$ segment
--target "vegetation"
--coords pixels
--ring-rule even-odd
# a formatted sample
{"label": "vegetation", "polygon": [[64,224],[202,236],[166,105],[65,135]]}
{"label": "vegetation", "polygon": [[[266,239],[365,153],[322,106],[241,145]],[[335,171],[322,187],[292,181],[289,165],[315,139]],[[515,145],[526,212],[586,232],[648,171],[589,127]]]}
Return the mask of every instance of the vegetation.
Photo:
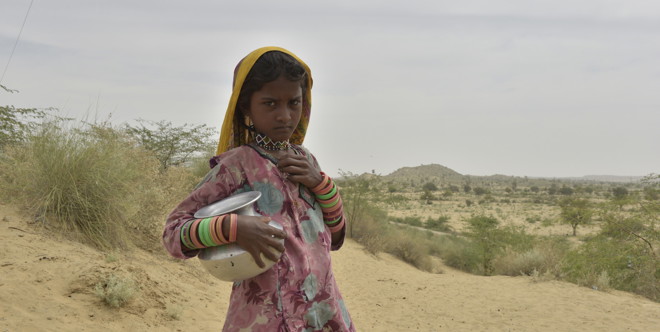
{"label": "vegetation", "polygon": [[135,281],[129,278],[123,278],[113,274],[109,274],[103,281],[96,284],[94,292],[101,300],[109,306],[114,308],[118,308],[124,306],[137,296],[138,289]]}
{"label": "vegetation", "polygon": [[205,152],[211,148],[215,147],[214,143],[209,138],[216,130],[205,125],[195,125],[185,124],[181,126],[174,126],[171,122],[165,121],[156,122],[143,120],[138,120],[139,125],[134,126],[130,125],[126,125],[126,133],[135,138],[143,148],[151,152],[159,162],[161,170],[165,170],[170,167],[182,165],[193,157]]}
{"label": "vegetation", "polygon": [[[621,183],[522,178],[497,175],[488,177],[463,176],[440,165],[425,165],[418,168],[405,168],[386,176],[371,174],[358,175],[346,173],[336,179],[341,189],[349,224],[346,234],[359,242],[372,254],[389,253],[425,271],[439,272],[438,259],[448,266],[481,275],[527,275],[539,279],[559,279],[602,290],[612,288],[636,293],[660,302],[660,230],[658,226],[660,211],[660,176],[652,174],[640,182]],[[112,253],[117,248],[127,249],[135,246],[154,251],[159,249],[162,221],[173,205],[183,198],[208,169],[207,160],[212,153],[212,145],[202,139],[206,126],[177,126],[164,122],[142,122],[142,127],[115,127],[107,123],[90,123],[73,126],[64,119],[47,120],[36,110],[21,111],[4,106],[0,163],[0,195],[3,201],[10,201],[30,212],[37,224]],[[137,290],[137,286],[116,276],[110,276],[96,286],[96,293],[111,306],[123,306]],[[180,318],[180,309],[171,308],[170,319]],[[115,260],[115,254],[107,254],[107,260]]]}

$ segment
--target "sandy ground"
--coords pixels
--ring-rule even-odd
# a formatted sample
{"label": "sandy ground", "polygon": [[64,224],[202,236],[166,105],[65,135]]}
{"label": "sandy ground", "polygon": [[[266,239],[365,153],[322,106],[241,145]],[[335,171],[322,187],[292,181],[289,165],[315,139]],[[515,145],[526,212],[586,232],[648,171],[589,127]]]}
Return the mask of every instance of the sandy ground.
{"label": "sandy ground", "polygon": [[[106,254],[77,243],[46,234],[32,226],[11,207],[0,205],[0,332],[15,331],[221,331],[230,291],[230,283],[213,280],[194,259],[183,262],[141,251]],[[444,273],[436,274],[422,272],[387,255],[372,256],[364,252],[358,244],[349,240],[342,250],[333,254],[335,273],[349,310],[359,331],[660,331],[660,304],[623,292],[603,292],[556,281],[536,282],[530,277],[476,277],[443,266]],[[94,293],[94,286],[109,273],[136,279],[140,289],[137,298],[119,310],[108,307]]]}

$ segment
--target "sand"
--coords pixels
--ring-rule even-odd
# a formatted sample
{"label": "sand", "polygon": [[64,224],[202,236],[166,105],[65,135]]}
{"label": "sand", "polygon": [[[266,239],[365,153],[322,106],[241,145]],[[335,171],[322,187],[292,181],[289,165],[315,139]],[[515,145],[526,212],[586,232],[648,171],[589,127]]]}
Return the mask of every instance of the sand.
{"label": "sand", "polygon": [[[158,254],[135,250],[130,253],[103,253],[84,245],[55,236],[37,227],[11,207],[0,204],[0,332],[15,331],[221,331],[228,300],[231,283],[213,280],[194,259],[183,262]],[[355,242],[348,239],[343,249],[333,254],[334,271],[349,310],[359,331],[660,331],[660,304],[632,294],[615,291],[605,292],[558,281],[539,281],[530,277],[484,277],[471,275],[443,266],[440,274],[422,272],[388,255],[373,256],[367,253]],[[95,285],[109,273],[135,279],[140,289],[135,299],[119,309],[107,307],[94,292]]]}

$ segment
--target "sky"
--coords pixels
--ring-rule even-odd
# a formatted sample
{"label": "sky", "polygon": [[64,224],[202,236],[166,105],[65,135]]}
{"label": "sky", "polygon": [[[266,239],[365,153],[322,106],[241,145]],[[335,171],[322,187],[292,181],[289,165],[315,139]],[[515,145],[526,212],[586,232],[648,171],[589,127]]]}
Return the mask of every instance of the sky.
{"label": "sky", "polygon": [[0,4],[0,70],[5,71],[0,84],[20,92],[11,94],[0,91],[0,105],[59,108],[59,114],[77,118],[109,119],[114,123],[135,123],[136,119],[207,125],[219,130],[229,100],[233,68],[246,53],[263,46],[280,46],[291,50],[309,65],[314,79],[312,117],[304,145],[313,152],[326,172],[334,176],[340,172],[388,174],[399,168],[439,163],[462,174],[561,177],[592,175],[641,176],[660,172],[660,2],[653,0],[583,0],[343,1],[149,1],[37,0],[23,0],[3,0]]}

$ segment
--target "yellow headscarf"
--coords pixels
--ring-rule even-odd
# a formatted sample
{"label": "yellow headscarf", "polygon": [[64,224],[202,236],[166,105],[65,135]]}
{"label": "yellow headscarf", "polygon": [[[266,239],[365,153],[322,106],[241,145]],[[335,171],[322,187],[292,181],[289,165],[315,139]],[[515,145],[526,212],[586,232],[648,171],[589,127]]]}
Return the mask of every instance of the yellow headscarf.
{"label": "yellow headscarf", "polygon": [[307,89],[303,98],[303,110],[299,124],[290,139],[290,143],[295,144],[302,144],[308,126],[311,110],[311,98],[312,78],[310,69],[302,60],[288,50],[278,47],[263,47],[252,52],[240,61],[234,72],[234,80],[232,93],[221,130],[219,142],[217,150],[217,155],[229,150],[247,143],[250,141],[250,132],[240,122],[244,119],[235,119],[238,98],[243,84],[249,72],[257,60],[264,54],[271,51],[279,51],[288,54],[297,60],[303,67],[306,72],[307,85]]}

